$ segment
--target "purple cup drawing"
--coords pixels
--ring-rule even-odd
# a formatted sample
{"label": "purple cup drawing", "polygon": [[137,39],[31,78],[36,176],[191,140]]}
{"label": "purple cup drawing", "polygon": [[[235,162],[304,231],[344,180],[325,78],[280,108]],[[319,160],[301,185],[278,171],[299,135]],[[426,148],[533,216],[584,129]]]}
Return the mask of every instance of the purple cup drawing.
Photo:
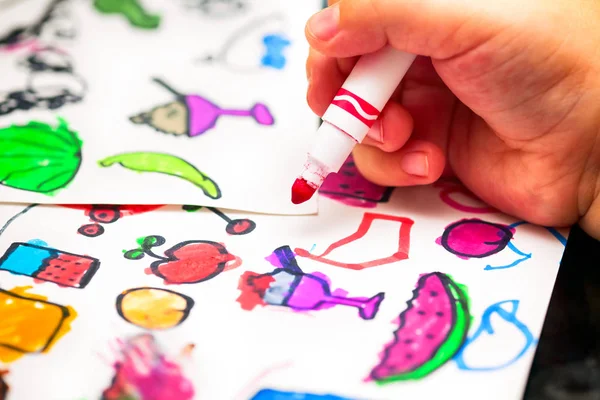
{"label": "purple cup drawing", "polygon": [[[288,307],[295,311],[316,311],[330,308],[336,306],[345,306],[357,308],[361,319],[368,320],[374,319],[386,294],[380,292],[371,298],[357,297],[351,298],[346,296],[346,292],[338,289],[332,293],[329,279],[321,273],[304,273],[297,265],[294,254],[288,246],[281,246],[267,259],[278,267],[274,271],[264,274],[251,273],[241,277],[244,281],[240,286],[240,290],[254,293],[260,296],[262,305],[268,305]],[[251,301],[252,307],[244,309],[252,309],[257,302]],[[243,293],[241,298],[247,297]]]}
{"label": "purple cup drawing", "polygon": [[130,121],[136,124],[144,124],[152,127],[156,130],[163,133],[193,137],[201,135],[215,127],[218,120],[223,116],[236,117],[250,117],[261,125],[270,126],[275,124],[275,119],[267,106],[262,103],[255,103],[250,109],[222,108],[200,95],[185,95],[180,93],[160,79],[156,78],[152,80],[176,96],[176,100],[169,103],[157,106],[150,110],[144,111],[130,118]]}

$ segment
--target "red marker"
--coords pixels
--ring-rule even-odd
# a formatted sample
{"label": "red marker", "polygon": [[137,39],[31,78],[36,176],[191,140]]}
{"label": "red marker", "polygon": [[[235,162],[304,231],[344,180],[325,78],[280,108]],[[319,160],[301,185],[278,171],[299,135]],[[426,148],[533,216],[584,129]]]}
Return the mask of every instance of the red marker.
{"label": "red marker", "polygon": [[317,139],[308,155],[303,171],[292,187],[292,203],[299,204],[309,200],[322,184],[329,173],[337,173],[351,153],[355,145],[361,142],[377,119],[381,111],[412,64],[416,56],[387,46],[380,50],[361,57],[325,112],[322,125],[318,129]]}

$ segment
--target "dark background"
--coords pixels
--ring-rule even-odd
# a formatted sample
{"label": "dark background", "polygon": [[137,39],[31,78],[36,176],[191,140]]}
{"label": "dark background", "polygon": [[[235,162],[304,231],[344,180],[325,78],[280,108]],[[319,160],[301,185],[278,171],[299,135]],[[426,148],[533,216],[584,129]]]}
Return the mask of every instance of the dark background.
{"label": "dark background", "polygon": [[596,241],[583,232],[579,226],[574,226],[571,230],[555,286],[529,378],[524,400],[600,400],[600,273],[599,264],[600,256],[600,242]]}

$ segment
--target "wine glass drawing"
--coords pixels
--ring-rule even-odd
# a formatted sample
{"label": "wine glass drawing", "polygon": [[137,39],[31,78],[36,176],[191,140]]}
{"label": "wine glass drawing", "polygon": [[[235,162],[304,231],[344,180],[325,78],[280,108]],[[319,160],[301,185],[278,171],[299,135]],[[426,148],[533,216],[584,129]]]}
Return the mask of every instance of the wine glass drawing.
{"label": "wine glass drawing", "polygon": [[346,297],[346,292],[341,290],[331,291],[331,283],[326,276],[317,272],[313,273],[306,273],[302,271],[295,260],[295,256],[289,246],[282,246],[274,251],[268,259],[277,266],[273,271],[265,274],[259,274],[248,271],[241,276],[239,288],[242,293],[238,300],[244,309],[250,310],[259,305],[268,305],[288,307],[296,311],[316,311],[338,306],[345,306],[357,308],[360,318],[367,320],[374,319],[386,294],[379,293],[369,298],[359,297]]}

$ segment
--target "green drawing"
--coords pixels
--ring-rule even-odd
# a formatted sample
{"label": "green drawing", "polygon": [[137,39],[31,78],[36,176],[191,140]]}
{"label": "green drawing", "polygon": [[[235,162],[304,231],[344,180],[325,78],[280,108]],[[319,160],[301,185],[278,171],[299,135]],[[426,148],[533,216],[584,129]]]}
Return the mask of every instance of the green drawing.
{"label": "green drawing", "polygon": [[74,178],[81,164],[81,150],[82,142],[74,131],[70,130],[65,120],[58,118],[58,127],[53,127],[44,123],[32,121],[25,125],[13,125],[0,129],[0,184],[17,189],[53,195],[56,190],[65,188]]}
{"label": "green drawing", "polygon": [[138,0],[94,0],[94,6],[98,12],[106,14],[121,14],[129,21],[131,25],[144,29],[157,29],[160,23],[160,15],[149,14],[143,7]]}
{"label": "green drawing", "polygon": [[382,361],[371,371],[370,378],[380,384],[404,380],[422,379],[448,362],[457,352],[465,341],[471,321],[467,288],[463,285],[456,283],[450,276],[440,272],[434,272],[421,276],[406,309],[398,316],[399,326],[394,333],[394,340],[387,345],[380,357]]}
{"label": "green drawing", "polygon": [[204,194],[213,199],[219,199],[221,196],[221,192],[217,184],[207,176],[198,170],[195,166],[180,158],[169,154],[148,152],[136,152],[132,153],[124,153],[109,157],[99,161],[99,165],[103,167],[108,167],[117,163],[128,169],[141,172],[155,172],[178,177],[187,180],[203,190]]}

